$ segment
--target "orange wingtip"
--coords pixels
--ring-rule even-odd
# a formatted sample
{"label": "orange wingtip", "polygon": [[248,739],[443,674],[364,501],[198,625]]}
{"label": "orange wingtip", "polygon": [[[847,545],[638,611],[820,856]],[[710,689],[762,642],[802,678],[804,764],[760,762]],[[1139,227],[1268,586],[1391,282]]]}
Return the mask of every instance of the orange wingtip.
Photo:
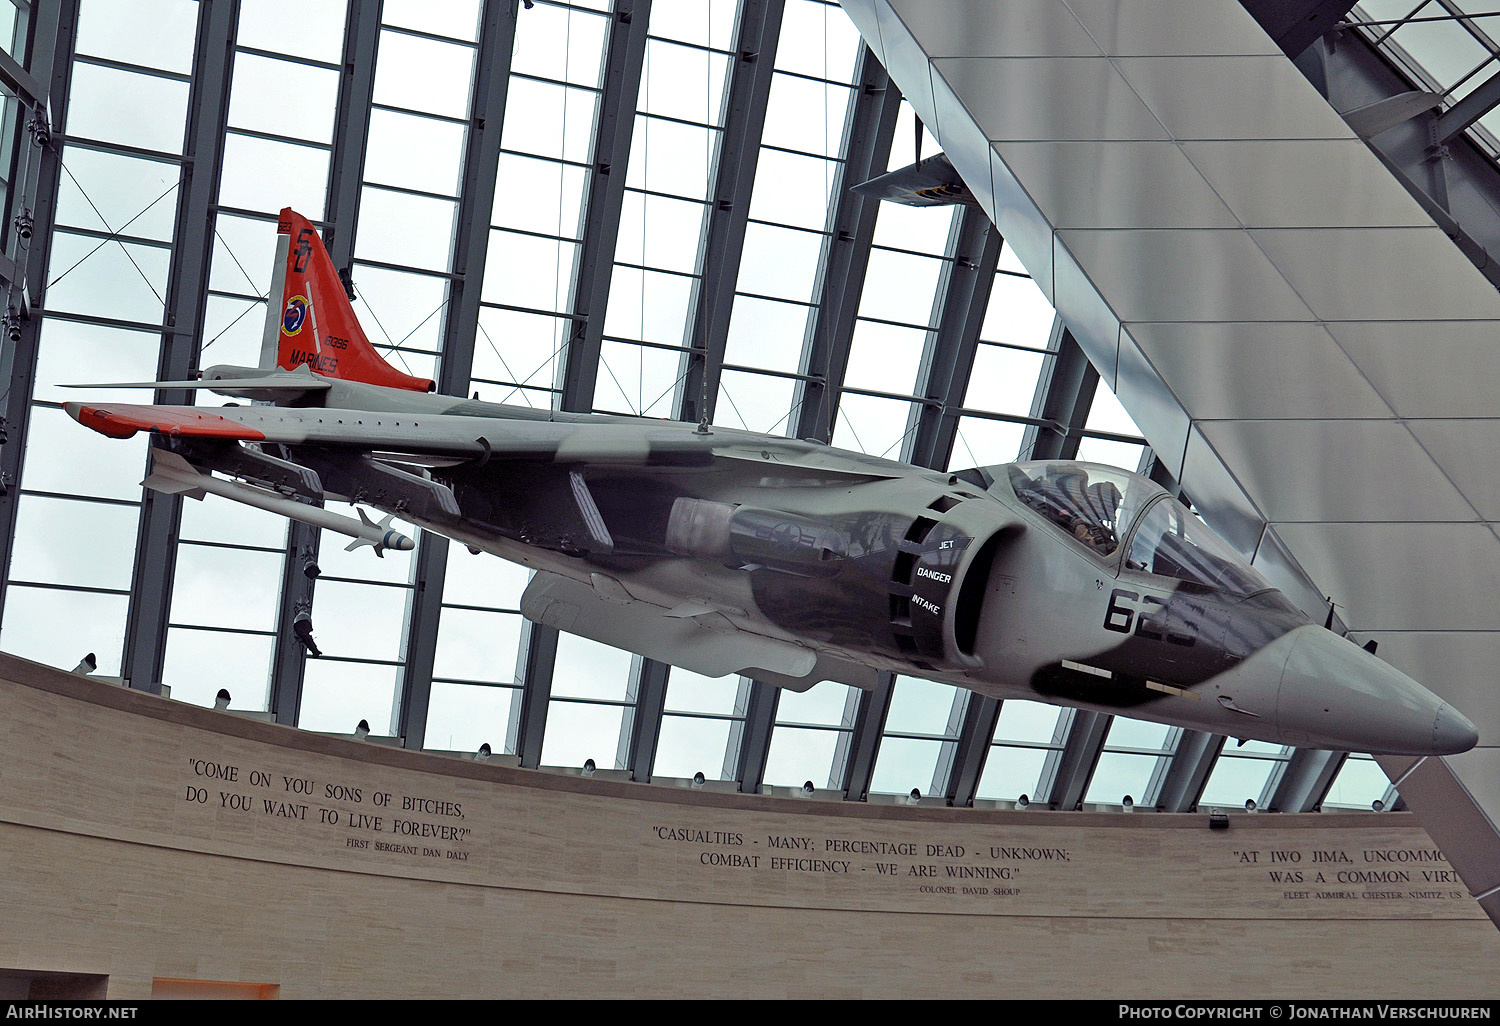
{"label": "orange wingtip", "polygon": [[182,436],[261,441],[266,438],[263,433],[226,417],[190,407],[148,406],[113,404],[92,406],[79,403],[65,403],[65,410],[83,425],[109,437],[127,438],[142,430]]}

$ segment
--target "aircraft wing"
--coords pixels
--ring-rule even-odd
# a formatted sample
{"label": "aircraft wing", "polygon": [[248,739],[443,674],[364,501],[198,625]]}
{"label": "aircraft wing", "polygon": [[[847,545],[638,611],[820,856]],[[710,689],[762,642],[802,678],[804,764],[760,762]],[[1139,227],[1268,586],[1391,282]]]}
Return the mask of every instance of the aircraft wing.
{"label": "aircraft wing", "polygon": [[474,460],[539,459],[578,464],[648,465],[708,465],[721,458],[760,465],[770,472],[807,476],[867,480],[903,476],[911,471],[902,465],[793,439],[773,439],[730,430],[698,431],[693,425],[672,421],[626,420],[575,421],[271,406],[170,406],[69,402],[63,408],[80,423],[110,437],[127,438],[140,431],[187,439],[257,442],[354,450],[398,457]]}
{"label": "aircraft wing", "polygon": [[635,598],[617,580],[596,572],[588,584],[542,570],[535,574],[522,597],[520,611],[530,620],[712,677],[742,672],[794,691],[804,691],[823,680],[835,680],[868,690],[878,683],[877,671],[789,641],[743,630],[711,606],[686,603],[673,609]]}

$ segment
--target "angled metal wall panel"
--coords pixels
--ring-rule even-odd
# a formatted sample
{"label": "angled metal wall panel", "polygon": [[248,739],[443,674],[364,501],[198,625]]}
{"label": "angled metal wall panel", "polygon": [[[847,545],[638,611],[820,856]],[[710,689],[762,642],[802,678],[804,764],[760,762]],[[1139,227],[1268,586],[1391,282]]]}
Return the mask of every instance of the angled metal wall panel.
{"label": "angled metal wall panel", "polygon": [[[1455,625],[1486,635],[1500,654],[1500,623],[1484,583],[1500,572],[1499,514],[1480,436],[1442,420],[1445,396],[1468,394],[1467,381],[1492,378],[1499,357],[1473,343],[1500,328],[1500,296],[1235,0],[1076,3],[1062,0],[974,5],[953,0],[847,0],[845,6],[1096,367],[1209,522],[1292,593],[1332,593],[1356,631],[1420,634]],[[1480,727],[1483,748],[1448,761],[1470,800],[1431,814],[1500,822],[1500,705],[1469,668],[1407,646],[1398,665],[1469,713]],[[1337,393],[1373,384],[1380,425],[1351,436],[1350,415],[1321,406],[1305,388],[1279,388],[1278,351],[1318,362],[1319,379]],[[1234,353],[1232,338],[1243,332],[1304,331],[1309,341]],[[1199,397],[1229,395],[1256,400],[1263,408],[1214,420]],[[1281,543],[1272,562],[1258,559],[1270,523]],[[1195,346],[1179,343],[1171,324],[1200,328]],[[1303,473],[1286,474],[1286,452],[1303,454]],[[1400,568],[1368,558],[1371,552],[1401,553]],[[1413,512],[1412,495],[1432,500]]]}

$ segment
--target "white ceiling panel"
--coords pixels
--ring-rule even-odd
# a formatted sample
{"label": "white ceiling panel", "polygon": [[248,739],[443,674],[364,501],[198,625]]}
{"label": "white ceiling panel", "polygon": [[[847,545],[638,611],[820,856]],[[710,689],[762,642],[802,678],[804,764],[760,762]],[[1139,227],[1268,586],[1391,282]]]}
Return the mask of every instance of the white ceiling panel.
{"label": "white ceiling panel", "polygon": [[1272,527],[1320,587],[1333,596],[1351,630],[1362,632],[1383,630],[1500,630],[1500,605],[1490,601],[1477,601],[1469,580],[1500,580],[1500,541],[1486,525],[1445,523],[1376,523],[1368,524],[1277,524]]}
{"label": "white ceiling panel", "polygon": [[1235,230],[1069,230],[1057,232],[1059,244],[1069,249],[1124,322],[1190,321],[1197,322],[1266,320],[1289,321],[1314,319],[1311,312],[1245,232]]}
{"label": "white ceiling panel", "polygon": [[1174,139],[1348,139],[1353,132],[1280,52],[1272,56],[1172,57],[1121,57],[1113,62]]}
{"label": "white ceiling panel", "polygon": [[1406,424],[1424,448],[1486,520],[1500,522],[1500,442],[1500,419],[1479,420],[1411,420]]}
{"label": "white ceiling panel", "polygon": [[996,56],[1101,56],[1100,49],[1062,0],[1029,0],[1024,4],[976,3],[971,0],[892,0],[891,8],[899,14],[908,29],[931,57]]}
{"label": "white ceiling panel", "polygon": [[[990,140],[1166,140],[1167,134],[1134,91],[1107,59],[974,57],[934,59],[932,70],[946,79],[965,101],[971,115]],[[1080,91],[1087,91],[1097,101],[1081,105],[1072,98]]]}
{"label": "white ceiling panel", "polygon": [[1406,191],[1394,185],[1387,170],[1373,157],[1364,141],[1352,139],[1243,140],[1187,141],[1181,148],[1245,227],[1348,227],[1368,225],[1430,227],[1433,221]]}
{"label": "white ceiling panel", "polygon": [[1428,228],[1350,228],[1258,229],[1249,233],[1321,320],[1432,320],[1500,317],[1500,295],[1436,226]]}
{"label": "white ceiling panel", "polygon": [[1149,3],[1131,4],[1127,15],[1119,0],[1064,0],[1107,54],[1114,56],[1156,55],[1165,53],[1281,55],[1281,51],[1242,6],[1236,3],[1208,3],[1201,0],[1153,0]]}
{"label": "white ceiling panel", "polygon": [[1378,642],[1378,656],[1410,675],[1463,711],[1480,729],[1481,738],[1500,738],[1500,634],[1486,631],[1468,632],[1445,631],[1441,632],[1373,632],[1360,636]]}
{"label": "white ceiling panel", "polygon": [[1204,422],[1199,425],[1250,495],[1273,522],[1337,521],[1478,521],[1474,509],[1440,471],[1402,424],[1391,420],[1264,420]]}
{"label": "white ceiling panel", "polygon": [[1125,328],[1195,419],[1223,419],[1389,417],[1391,411],[1325,329],[1314,322],[1243,322],[1203,324],[1167,323],[1130,323]]}
{"label": "white ceiling panel", "polygon": [[1059,228],[1235,228],[1240,224],[1176,144],[1169,142],[1084,141],[1078,142],[1000,142],[994,149],[1019,178],[1031,184],[1035,200],[1052,224]]}
{"label": "white ceiling panel", "polygon": [[1329,322],[1325,325],[1374,387],[1390,403],[1398,417],[1494,417],[1499,409],[1495,383],[1500,380],[1500,320],[1455,321],[1357,321]]}

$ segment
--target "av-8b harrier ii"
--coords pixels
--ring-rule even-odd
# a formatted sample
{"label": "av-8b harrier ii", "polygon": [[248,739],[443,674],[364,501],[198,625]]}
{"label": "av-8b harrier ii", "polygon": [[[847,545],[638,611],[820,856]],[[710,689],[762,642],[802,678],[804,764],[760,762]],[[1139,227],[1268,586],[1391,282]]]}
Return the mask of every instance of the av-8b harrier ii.
{"label": "av-8b harrier ii", "polygon": [[[534,621],[710,676],[739,674],[798,691],[827,679],[871,689],[884,671],[919,676],[1002,698],[1035,699],[1278,743],[1377,753],[1450,754],[1475,746],[1478,732],[1463,715],[1379,658],[1311,620],[1167,492],[1143,477],[1113,468],[1061,460],[944,473],[783,437],[658,420],[533,410],[433,394],[431,382],[396,371],[370,346],[317,231],[289,208],[280,216],[275,284],[260,367],[215,366],[195,381],[140,383],[143,387],[200,388],[273,404],[216,407],[67,403],[76,420],[113,438],[152,433],[149,487],[199,498],[209,491],[353,536],[358,546],[410,548],[410,539],[390,528],[390,515],[536,570],[522,600],[522,613]],[[368,505],[389,514],[381,525],[321,509],[327,497]]]}

